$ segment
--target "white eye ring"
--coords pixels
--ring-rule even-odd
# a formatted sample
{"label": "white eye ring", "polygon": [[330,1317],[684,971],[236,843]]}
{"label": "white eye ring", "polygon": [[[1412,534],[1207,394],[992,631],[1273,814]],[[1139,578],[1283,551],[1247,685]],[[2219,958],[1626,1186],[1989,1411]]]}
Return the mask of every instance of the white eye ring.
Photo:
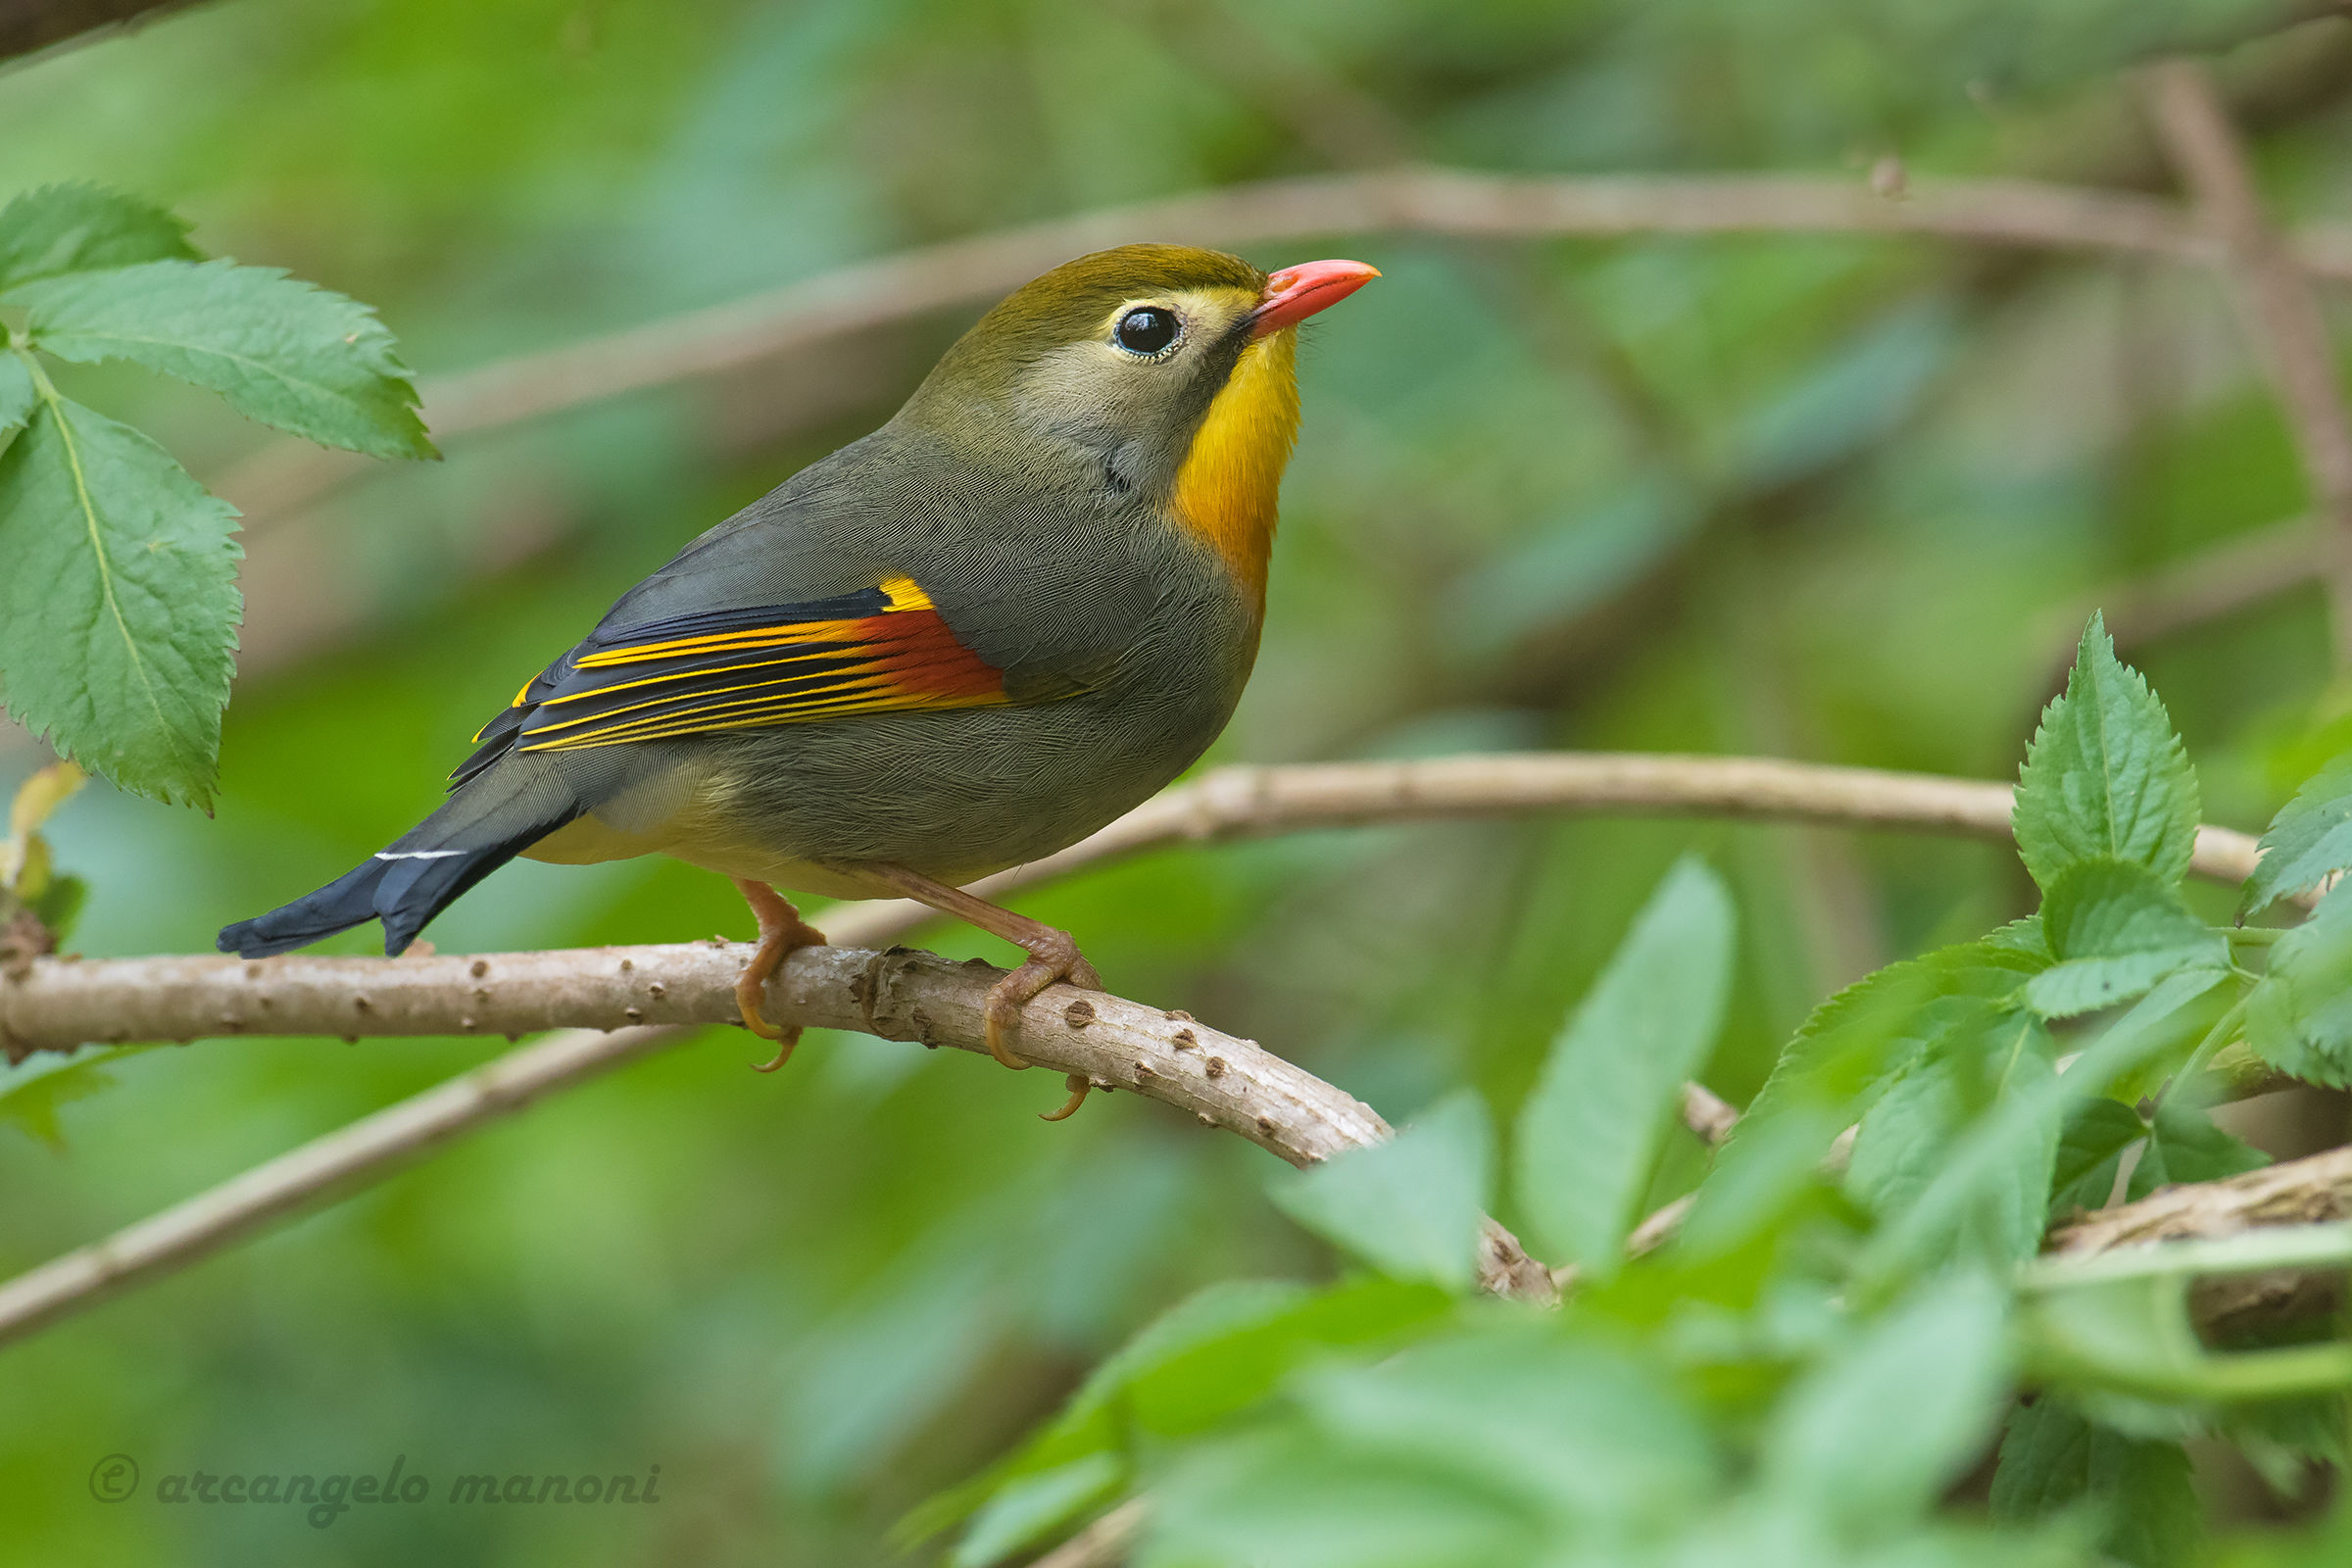
{"label": "white eye ring", "polygon": [[1179,313],[1165,306],[1146,304],[1125,309],[1111,330],[1111,343],[1123,354],[1148,362],[1162,360],[1174,353],[1183,343],[1185,336],[1184,318]]}

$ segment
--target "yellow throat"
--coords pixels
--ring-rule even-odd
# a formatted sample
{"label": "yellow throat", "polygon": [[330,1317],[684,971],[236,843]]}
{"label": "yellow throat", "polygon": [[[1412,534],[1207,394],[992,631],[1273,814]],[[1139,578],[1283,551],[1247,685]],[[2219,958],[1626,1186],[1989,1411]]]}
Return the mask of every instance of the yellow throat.
{"label": "yellow throat", "polygon": [[1177,474],[1172,501],[1179,519],[1213,548],[1262,608],[1269,556],[1276,525],[1279,485],[1298,433],[1299,404],[1295,372],[1296,331],[1286,328],[1250,342],[1211,405]]}

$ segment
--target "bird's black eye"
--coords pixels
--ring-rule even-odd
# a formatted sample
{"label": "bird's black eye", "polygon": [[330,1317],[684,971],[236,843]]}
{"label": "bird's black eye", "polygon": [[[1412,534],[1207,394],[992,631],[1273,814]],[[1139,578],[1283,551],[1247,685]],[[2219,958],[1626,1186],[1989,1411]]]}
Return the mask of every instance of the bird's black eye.
{"label": "bird's black eye", "polygon": [[1171,311],[1153,307],[1141,307],[1129,311],[1121,318],[1114,331],[1114,338],[1121,348],[1141,356],[1156,356],[1170,346],[1178,336],[1179,320]]}

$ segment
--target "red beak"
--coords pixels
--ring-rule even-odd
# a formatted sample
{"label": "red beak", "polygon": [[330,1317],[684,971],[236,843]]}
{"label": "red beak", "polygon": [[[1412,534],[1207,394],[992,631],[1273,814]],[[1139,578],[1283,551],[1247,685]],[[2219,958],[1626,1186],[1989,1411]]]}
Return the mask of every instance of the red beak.
{"label": "red beak", "polygon": [[1369,265],[1349,260],[1323,260],[1283,269],[1269,275],[1261,301],[1251,317],[1253,336],[1260,337],[1293,325],[1342,300],[1381,273]]}

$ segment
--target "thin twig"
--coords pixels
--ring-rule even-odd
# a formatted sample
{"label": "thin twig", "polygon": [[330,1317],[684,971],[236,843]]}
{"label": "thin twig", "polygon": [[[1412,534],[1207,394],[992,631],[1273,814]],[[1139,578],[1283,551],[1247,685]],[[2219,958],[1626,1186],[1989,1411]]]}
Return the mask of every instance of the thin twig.
{"label": "thin twig", "polygon": [[2243,145],[2202,62],[2177,58],[2151,67],[2143,77],[2152,119],[2168,153],[2196,201],[2199,216],[2225,245],[2243,310],[2287,419],[2323,529],[2319,539],[2328,582],[2338,664],[2352,664],[2352,432],[2324,316],[2309,276],[2290,246],[2266,221]]}
{"label": "thin twig", "polygon": [[[0,1041],[14,1057],[37,1050],[74,1050],[85,1043],[285,1034],[337,1036],[516,1035],[544,1029],[724,1022],[734,1014],[727,988],[749,955],[742,946],[701,944],[385,959],[290,955],[257,961],[204,955],[114,959],[36,958],[16,979],[0,980]],[[977,886],[994,895],[1164,844],[1386,822],[1554,812],[1722,815],[1906,829],[2007,841],[2013,791],[2004,784],[1762,759],[1632,754],[1513,754],[1400,761],[1220,768],[1159,797],[1073,848]],[[2248,835],[2210,826],[2199,829],[2192,870],[2234,883],[2251,873],[2257,847]],[[869,920],[910,919],[885,904]]]}
{"label": "thin twig", "polygon": [[[1494,238],[1803,232],[1917,234],[2001,245],[2152,255],[2189,264],[2221,264],[2229,250],[2169,201],[2122,192],[2023,180],[1910,180],[1899,197],[1881,196],[1862,180],[1795,175],[1550,176],[1417,167],[1233,186],[974,236],[852,265],[761,294],[421,382],[424,417],[443,442],[611,397],[743,368],[824,340],[996,297],[1074,254],[1144,238],[1233,248],[1363,233],[1420,233]],[[256,517],[292,510],[366,467],[365,462],[290,441],[267,448],[220,478],[220,488]],[[2352,235],[2316,229],[2296,239],[2295,262],[2315,275],[2352,281]]]}

